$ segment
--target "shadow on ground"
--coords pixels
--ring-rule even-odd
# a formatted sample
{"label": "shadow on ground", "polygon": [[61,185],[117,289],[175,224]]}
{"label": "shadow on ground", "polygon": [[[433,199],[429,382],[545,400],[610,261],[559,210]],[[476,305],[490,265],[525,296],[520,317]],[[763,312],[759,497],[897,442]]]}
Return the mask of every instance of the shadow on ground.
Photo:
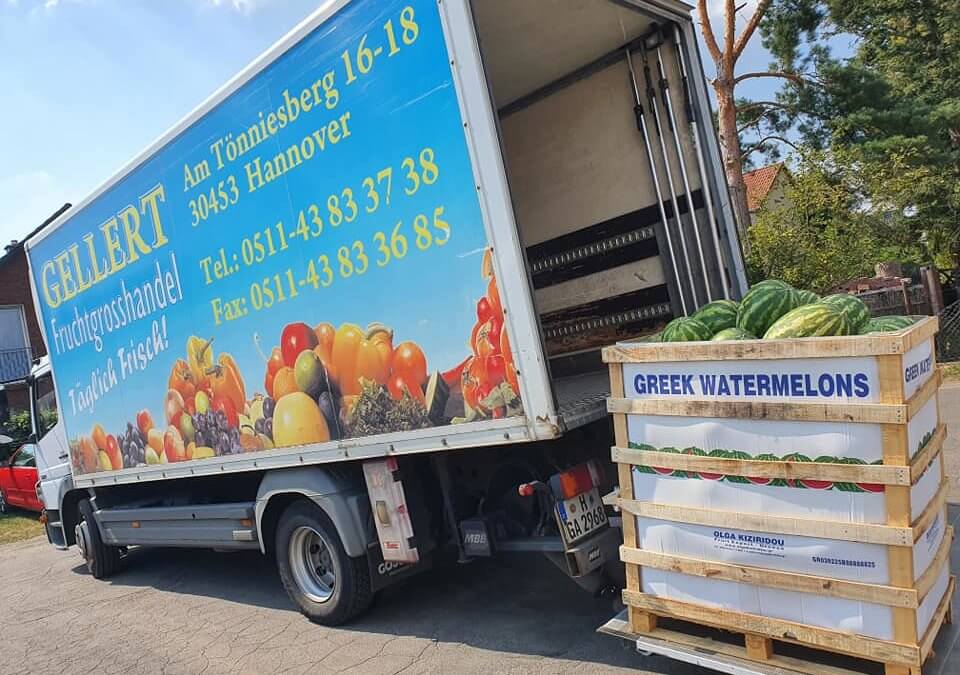
{"label": "shadow on ground", "polygon": [[[544,558],[534,555],[475,561],[466,565],[453,564],[435,569],[381,592],[371,610],[342,629],[370,633],[424,638],[446,643],[460,643],[481,649],[527,655],[581,660],[587,663],[626,667],[640,667],[639,658],[626,642],[594,633],[596,628],[616,613],[612,597],[597,599],[583,591]],[[162,549],[132,549],[123,570],[106,582],[116,586],[145,587],[185,595],[198,595],[285,612],[296,612],[281,585],[273,560],[254,552],[220,553],[204,550]],[[665,663],[656,672],[699,672],[679,670]],[[87,574],[85,566],[77,565],[72,570],[78,574]],[[655,666],[648,658],[641,664],[647,669]]]}

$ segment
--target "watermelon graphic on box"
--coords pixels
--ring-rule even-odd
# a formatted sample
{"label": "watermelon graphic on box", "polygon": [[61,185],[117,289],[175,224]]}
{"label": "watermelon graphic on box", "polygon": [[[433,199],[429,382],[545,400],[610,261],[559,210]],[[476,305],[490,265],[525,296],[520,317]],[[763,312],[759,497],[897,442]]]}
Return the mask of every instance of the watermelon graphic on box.
{"label": "watermelon graphic on box", "polygon": [[[812,479],[786,479],[717,474],[713,473],[678,470],[639,464],[633,466],[636,472],[680,479],[723,481],[736,484],[751,484],[761,486],[819,490],[834,490],[859,493],[884,492],[884,486],[879,484],[834,482]],[[851,457],[818,456],[814,459],[801,453],[791,453],[782,457],[769,453],[764,453],[754,456],[740,450],[718,449],[707,452],[697,447],[690,447],[680,450],[671,446],[656,449],[653,445],[630,442],[629,448],[646,451],[712,457],[714,458],[780,462],[829,463],[867,465],[863,460]],[[874,464],[880,465],[883,461],[877,460]]]}

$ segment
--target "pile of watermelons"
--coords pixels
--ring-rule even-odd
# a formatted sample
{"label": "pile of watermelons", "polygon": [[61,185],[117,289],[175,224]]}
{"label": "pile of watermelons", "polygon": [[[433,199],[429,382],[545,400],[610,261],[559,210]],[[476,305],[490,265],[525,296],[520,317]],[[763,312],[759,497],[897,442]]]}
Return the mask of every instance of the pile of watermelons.
{"label": "pile of watermelons", "polygon": [[862,335],[898,331],[912,324],[914,319],[903,316],[887,316],[871,318],[867,307],[858,297],[847,294],[834,294],[822,298],[810,291],[796,289],[780,280],[765,280],[754,285],[739,303],[729,300],[717,300],[704,305],[691,316],[674,319],[658,334],[647,340],[667,342],[802,338],[812,337]]}

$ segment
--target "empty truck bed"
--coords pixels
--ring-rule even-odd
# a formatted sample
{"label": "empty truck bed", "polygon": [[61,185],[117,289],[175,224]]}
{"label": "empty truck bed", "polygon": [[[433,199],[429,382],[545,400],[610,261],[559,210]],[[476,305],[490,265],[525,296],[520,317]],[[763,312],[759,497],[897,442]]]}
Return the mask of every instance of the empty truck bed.
{"label": "empty truck bed", "polygon": [[557,400],[558,416],[563,427],[569,430],[606,417],[606,400],[610,393],[609,374],[606,370],[592,372],[554,379],[553,386]]}

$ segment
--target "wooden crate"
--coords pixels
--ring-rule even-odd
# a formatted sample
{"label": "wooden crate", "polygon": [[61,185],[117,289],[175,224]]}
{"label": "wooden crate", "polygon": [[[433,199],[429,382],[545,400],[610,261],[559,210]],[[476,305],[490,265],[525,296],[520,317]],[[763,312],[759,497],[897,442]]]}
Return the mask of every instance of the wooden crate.
{"label": "wooden crate", "polygon": [[[657,617],[670,617],[743,633],[749,658],[770,660],[775,639],[884,663],[888,675],[919,672],[941,625],[949,620],[954,581],[951,576],[941,597],[929,599],[925,611],[936,605],[924,634],[917,630],[918,611],[936,584],[941,589],[949,566],[949,546],[953,533],[948,527],[926,570],[915,570],[913,546],[937,518],[946,523],[946,488],[941,449],[945,430],[939,420],[937,393],[940,382],[932,346],[938,321],[931,317],[897,333],[867,336],[764,341],[621,344],[604,349],[604,360],[610,364],[612,395],[607,408],[613,415],[616,443],[611,453],[618,466],[620,490],[614,501],[624,511],[621,557],[626,566],[627,583],[623,595],[633,632],[650,632],[657,628]],[[706,456],[629,445],[628,419],[641,416],[814,423],[832,422],[877,429],[876,464],[852,464]],[[790,481],[829,481],[883,486],[883,522],[848,522],[763,513],[722,511],[634,498],[634,466],[656,467],[667,470]],[[882,584],[673,555],[639,548],[636,516],[673,523],[738,529],[886,546],[889,580]],[[739,582],[753,586],[853,600],[891,608],[892,639],[886,639],[643,593],[643,569],[669,571],[696,578]],[[944,479],[920,513],[911,507],[911,490],[932,465]],[[695,382],[691,373],[712,371],[739,372],[738,392],[713,388],[710,378]],[[934,425],[919,444],[907,433],[912,419],[935,414]],[[848,380],[844,367],[860,369]],[[834,382],[820,371],[838,371]],[[799,382],[791,369],[806,369]],[[839,393],[843,384],[843,397],[824,395],[827,390]],[[854,397],[848,383],[861,383]]]}

